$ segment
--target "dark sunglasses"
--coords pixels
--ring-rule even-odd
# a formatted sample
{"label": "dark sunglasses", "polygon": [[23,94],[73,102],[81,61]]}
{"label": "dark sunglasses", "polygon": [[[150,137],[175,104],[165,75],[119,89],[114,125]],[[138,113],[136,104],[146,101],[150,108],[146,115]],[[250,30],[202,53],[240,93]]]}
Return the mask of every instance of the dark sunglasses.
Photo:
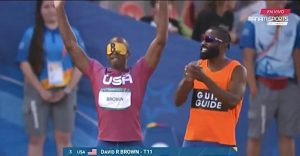
{"label": "dark sunglasses", "polygon": [[210,36],[208,36],[208,35],[204,37],[204,41],[208,43],[216,42],[221,43],[225,42],[224,41],[218,38]]}

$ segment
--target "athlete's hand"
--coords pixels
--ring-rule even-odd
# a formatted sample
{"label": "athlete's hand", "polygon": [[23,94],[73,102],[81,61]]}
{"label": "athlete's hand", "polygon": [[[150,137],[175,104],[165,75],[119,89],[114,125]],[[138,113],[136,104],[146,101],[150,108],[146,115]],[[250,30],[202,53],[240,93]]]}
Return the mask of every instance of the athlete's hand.
{"label": "athlete's hand", "polygon": [[64,6],[65,1],[63,0],[54,0],[54,7],[57,8],[63,6]]}
{"label": "athlete's hand", "polygon": [[186,76],[188,76],[199,81],[204,82],[207,78],[207,76],[203,73],[202,69],[199,65],[197,61],[192,61],[194,62],[189,63],[186,68]]}
{"label": "athlete's hand", "polygon": [[192,82],[194,80],[191,74],[190,75],[190,71],[187,71],[191,69],[187,67],[189,66],[188,65],[186,65],[184,71],[185,77],[184,75],[185,81]]}
{"label": "athlete's hand", "polygon": [[196,61],[192,61],[194,62],[191,62],[187,65],[185,67],[185,77],[186,79],[191,81],[195,79],[195,73],[193,72],[195,72],[193,68],[194,64],[198,63]]}

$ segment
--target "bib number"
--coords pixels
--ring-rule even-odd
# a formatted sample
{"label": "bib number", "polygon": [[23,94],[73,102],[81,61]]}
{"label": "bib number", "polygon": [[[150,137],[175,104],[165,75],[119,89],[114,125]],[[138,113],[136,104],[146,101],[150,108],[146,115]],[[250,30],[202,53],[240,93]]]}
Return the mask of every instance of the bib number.
{"label": "bib number", "polygon": [[130,89],[124,88],[104,88],[99,91],[98,102],[99,106],[103,108],[119,110],[125,109],[130,107],[131,105],[131,93]]}

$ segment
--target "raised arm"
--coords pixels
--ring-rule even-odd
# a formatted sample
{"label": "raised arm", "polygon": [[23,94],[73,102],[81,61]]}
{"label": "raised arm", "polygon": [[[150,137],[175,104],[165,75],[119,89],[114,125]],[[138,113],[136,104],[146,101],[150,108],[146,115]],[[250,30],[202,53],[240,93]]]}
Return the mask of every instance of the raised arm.
{"label": "raised arm", "polygon": [[88,65],[88,57],[81,47],[80,47],[74,34],[71,29],[71,27],[69,23],[65,12],[64,5],[64,1],[59,0],[55,0],[54,3],[54,5],[56,9],[59,26],[60,31],[63,39],[64,44],[72,59],[75,65],[79,70],[83,72],[87,67]]}
{"label": "raised arm", "polygon": [[145,55],[145,59],[151,68],[155,69],[158,63],[159,63],[160,57],[167,40],[168,32],[168,22],[169,24],[167,6],[168,2],[166,1],[159,1],[159,9],[158,14],[155,15],[158,16],[158,21],[157,25],[156,36],[150,45]]}

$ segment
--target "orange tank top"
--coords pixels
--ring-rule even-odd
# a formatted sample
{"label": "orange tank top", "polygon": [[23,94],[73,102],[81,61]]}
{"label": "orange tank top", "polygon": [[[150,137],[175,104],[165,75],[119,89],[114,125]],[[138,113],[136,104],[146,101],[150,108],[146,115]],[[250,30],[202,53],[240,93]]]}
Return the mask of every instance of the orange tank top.
{"label": "orange tank top", "polygon": [[[226,145],[230,145],[235,146],[236,144],[235,134],[235,130],[242,104],[242,99],[233,109],[229,109],[224,106],[221,101],[210,92],[205,84],[199,81],[194,80],[194,86],[191,107],[190,111],[190,115],[185,136],[185,140],[194,141],[201,141],[214,142]],[[204,73],[211,79],[220,87],[225,90],[229,90],[229,85],[234,68],[241,64],[237,61],[231,60],[225,67],[218,71],[214,72],[210,71],[207,65],[207,60],[202,60],[198,62],[201,68],[202,67]]]}

